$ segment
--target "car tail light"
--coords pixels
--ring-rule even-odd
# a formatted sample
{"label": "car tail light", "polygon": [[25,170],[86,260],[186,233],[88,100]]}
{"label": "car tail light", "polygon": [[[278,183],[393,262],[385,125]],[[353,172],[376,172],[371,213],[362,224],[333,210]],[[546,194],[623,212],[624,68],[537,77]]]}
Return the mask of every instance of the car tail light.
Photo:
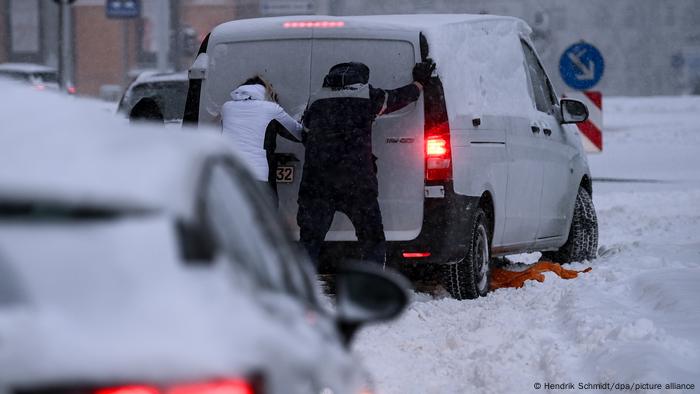
{"label": "car tail light", "polygon": [[345,21],[290,21],[288,22],[284,22],[283,25],[284,28],[337,28],[345,26]]}
{"label": "car tail light", "polygon": [[254,394],[255,391],[251,383],[242,379],[232,379],[230,380],[226,380],[196,384],[185,384],[171,387],[166,392],[166,394]]}
{"label": "car tail light", "polygon": [[130,385],[102,388],[94,391],[93,394],[255,394],[255,389],[253,384],[243,379],[227,379],[200,383],[189,383],[170,386],[162,388],[154,386],[142,385]]}
{"label": "car tail light", "polygon": [[40,90],[45,90],[46,86],[42,84],[33,85],[35,86],[35,89]]}
{"label": "car tail light", "polygon": [[78,91],[77,90],[75,87],[71,86],[67,88],[67,92],[70,94],[74,94]]}
{"label": "car tail light", "polygon": [[93,394],[159,394],[158,388],[152,386],[138,385],[129,385],[125,386],[120,386],[116,387],[104,388],[96,390]]}
{"label": "car tail light", "polygon": [[403,252],[403,257],[406,258],[423,258],[431,256],[431,253],[429,252]]}
{"label": "car tail light", "polygon": [[426,180],[431,181],[446,181],[452,179],[452,171],[449,127],[447,123],[443,123],[430,129],[426,134],[425,142],[426,172]]}

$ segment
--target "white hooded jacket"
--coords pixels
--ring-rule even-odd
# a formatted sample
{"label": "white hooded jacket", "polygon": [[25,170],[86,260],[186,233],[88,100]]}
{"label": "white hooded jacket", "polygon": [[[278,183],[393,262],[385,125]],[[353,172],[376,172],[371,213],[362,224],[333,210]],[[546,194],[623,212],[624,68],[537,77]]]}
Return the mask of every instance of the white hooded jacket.
{"label": "white hooded jacket", "polygon": [[292,134],[297,140],[301,141],[301,135],[302,125],[289,116],[280,105],[271,101],[267,101],[265,97],[265,88],[261,85],[242,85],[231,93],[232,100],[224,103],[221,110],[223,133],[234,141],[242,156],[251,168],[256,179],[267,182],[269,169],[264,144],[267,127],[275,119]]}

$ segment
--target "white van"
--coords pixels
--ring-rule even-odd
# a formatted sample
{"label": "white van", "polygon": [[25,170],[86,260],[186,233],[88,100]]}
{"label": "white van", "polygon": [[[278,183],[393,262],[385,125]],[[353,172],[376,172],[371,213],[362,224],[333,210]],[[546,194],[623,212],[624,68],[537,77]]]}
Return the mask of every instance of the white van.
{"label": "white van", "polygon": [[[530,29],[522,20],[507,17],[476,15],[405,15],[345,17],[304,16],[252,19],[225,23],[215,28],[205,40],[189,73],[190,82],[184,124],[212,124],[231,91],[249,77],[260,74],[272,83],[286,112],[299,117],[331,66],[348,61],[362,62],[370,67],[370,85],[390,90],[412,82],[412,65],[430,56],[437,64],[436,72],[419,100],[401,110],[376,119],[373,128],[373,150],[378,159],[379,199],[388,246],[387,261],[397,267],[442,264],[446,289],[456,298],[473,298],[487,294],[489,285],[491,256],[542,250],[545,258],[561,262],[595,258],[597,246],[597,222],[591,199],[591,176],[576,127],[568,124],[583,121],[589,116],[584,104],[574,100],[559,100],[529,40]],[[280,208],[287,221],[296,228],[297,197],[305,148],[280,138],[277,143]],[[326,259],[331,261],[356,254],[355,230],[347,217],[338,212],[327,236]]]}

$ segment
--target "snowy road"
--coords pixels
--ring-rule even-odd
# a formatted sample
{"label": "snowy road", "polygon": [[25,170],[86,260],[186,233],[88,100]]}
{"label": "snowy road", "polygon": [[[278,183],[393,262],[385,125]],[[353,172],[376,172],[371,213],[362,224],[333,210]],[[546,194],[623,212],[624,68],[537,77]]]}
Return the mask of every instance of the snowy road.
{"label": "snowy road", "polygon": [[[579,269],[592,265],[593,271],[569,282],[548,274],[545,283],[530,282],[522,289],[500,289],[479,300],[462,302],[418,293],[414,303],[398,322],[365,329],[354,346],[374,375],[380,393],[505,393],[536,392],[534,384],[590,383],[663,384],[663,390],[644,390],[638,392],[695,392],[700,384],[700,97],[679,98],[611,99],[605,101],[605,153],[589,158],[594,178],[665,180],[651,183],[599,182],[594,183],[594,199],[600,223],[600,257],[592,263],[572,264],[570,268]],[[695,390],[665,390],[665,384],[695,384]],[[522,261],[533,261],[538,256],[517,256]]]}

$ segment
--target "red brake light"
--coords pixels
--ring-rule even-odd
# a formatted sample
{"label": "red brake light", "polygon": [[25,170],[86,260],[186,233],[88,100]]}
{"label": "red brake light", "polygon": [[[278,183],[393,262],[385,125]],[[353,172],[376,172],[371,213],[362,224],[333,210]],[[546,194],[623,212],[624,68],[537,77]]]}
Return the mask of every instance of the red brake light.
{"label": "red brake light", "polygon": [[254,388],[250,383],[242,379],[232,379],[213,382],[197,384],[189,384],[174,386],[167,390],[167,394],[254,394]]}
{"label": "red brake light", "polygon": [[429,252],[403,252],[403,257],[406,258],[423,258],[428,257],[432,254]]}
{"label": "red brake light", "polygon": [[343,27],[346,23],[343,21],[291,21],[287,22],[283,22],[283,28],[336,28]]}
{"label": "red brake light", "polygon": [[452,178],[451,154],[450,147],[450,138],[449,127],[447,123],[443,123],[427,131],[425,139],[426,173],[426,180],[431,181],[446,181]]}
{"label": "red brake light", "polygon": [[150,386],[138,385],[129,385],[131,386],[126,386],[106,388],[99,389],[94,392],[94,394],[159,394],[158,388]]}
{"label": "red brake light", "polygon": [[192,383],[176,385],[161,389],[155,386],[139,385],[131,385],[98,389],[93,392],[93,394],[255,394],[255,390],[252,384],[243,379],[227,379],[217,381],[201,383]]}
{"label": "red brake light", "polygon": [[71,86],[67,88],[67,92],[70,94],[75,94],[77,90],[76,89],[75,87]]}
{"label": "red brake light", "polygon": [[428,157],[442,157],[446,155],[447,151],[447,143],[446,139],[441,136],[431,136],[427,138],[426,147],[426,153]]}

